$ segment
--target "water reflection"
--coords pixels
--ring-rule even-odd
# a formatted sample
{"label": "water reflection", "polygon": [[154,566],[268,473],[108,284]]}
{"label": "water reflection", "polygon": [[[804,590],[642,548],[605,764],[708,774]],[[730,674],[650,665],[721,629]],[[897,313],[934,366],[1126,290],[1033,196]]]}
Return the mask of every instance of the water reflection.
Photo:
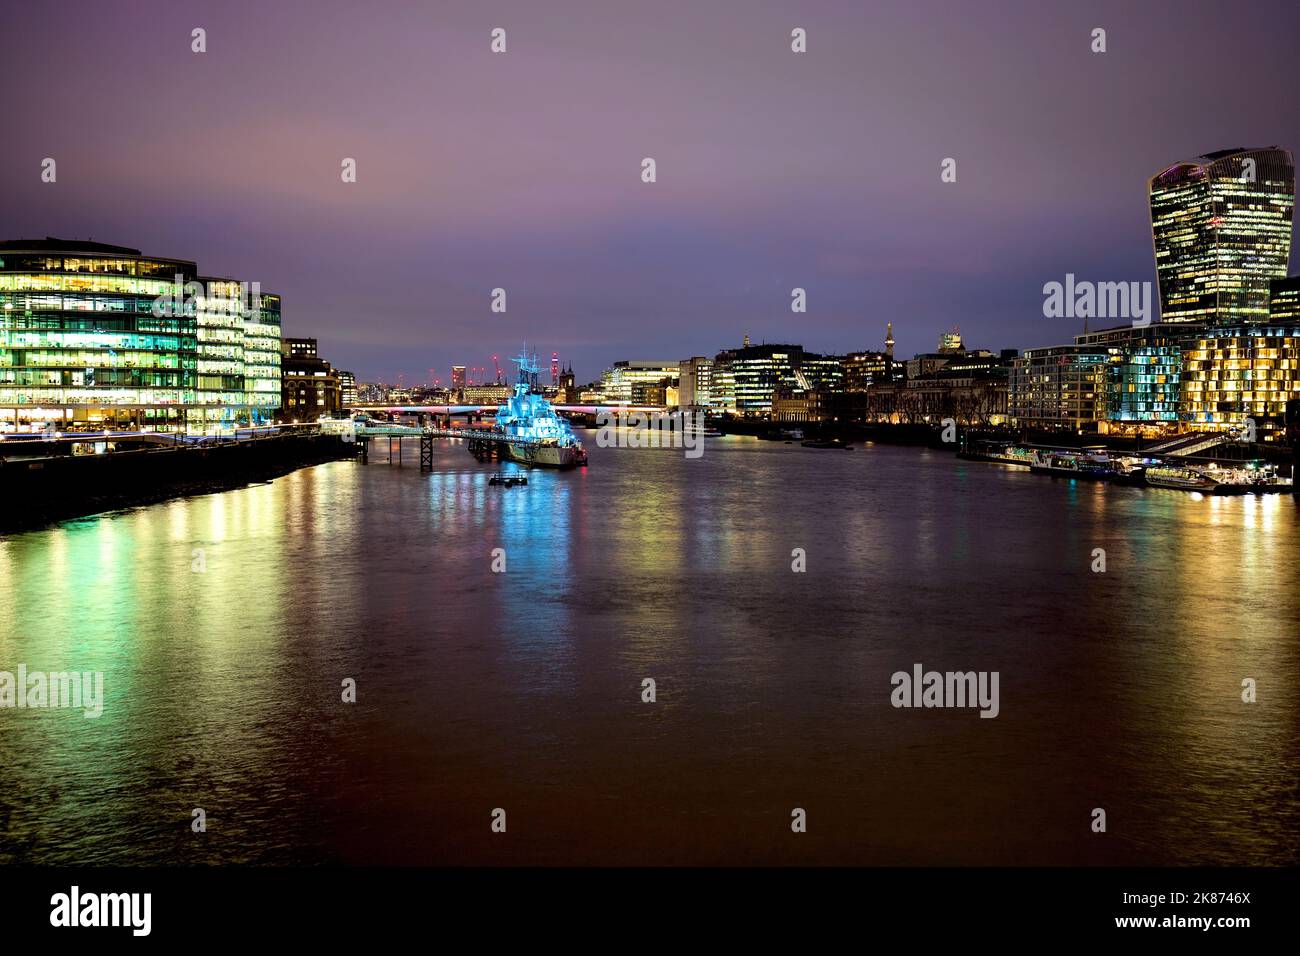
{"label": "water reflection", "polygon": [[[1297,811],[1297,505],[1287,496],[1220,498],[1040,478],[1011,468],[956,463],[948,454],[875,446],[846,453],[727,437],[693,461],[672,450],[593,449],[590,469],[568,473],[532,471],[524,488],[489,486],[490,471],[449,442],[437,448],[435,473],[420,475],[414,449],[399,463],[331,463],[261,485],[0,538],[0,665],[105,671],[107,706],[99,721],[64,712],[0,713],[6,784],[0,791],[0,860],[49,862],[1056,863],[1295,862]],[[992,722],[953,712],[901,712],[888,706],[889,673],[914,664],[1002,672],[1002,716]],[[797,846],[772,838],[795,805],[815,807],[818,823]],[[511,807],[511,848],[488,844],[483,807]],[[1078,809],[1104,805],[1122,826],[1112,840],[1095,841]],[[189,811],[204,805],[223,839],[190,840]],[[1258,679],[1260,703],[1241,703],[1241,678]],[[342,679],[357,680],[358,704],[341,703]],[[658,702],[641,702],[643,679],[656,680]],[[1092,572],[1094,549],[1106,550],[1106,572]],[[806,552],[807,572],[792,571],[794,548]],[[492,571],[494,548],[505,549],[506,571]]]}

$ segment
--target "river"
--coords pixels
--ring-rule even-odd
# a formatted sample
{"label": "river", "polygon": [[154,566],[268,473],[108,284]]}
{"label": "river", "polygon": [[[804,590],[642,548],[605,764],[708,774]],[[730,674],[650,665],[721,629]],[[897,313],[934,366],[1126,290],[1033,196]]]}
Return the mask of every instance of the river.
{"label": "river", "polygon": [[[0,709],[0,863],[103,864],[1297,864],[1300,850],[1300,509],[1290,495],[1227,498],[1052,479],[934,451],[873,445],[842,452],[731,437],[710,440],[696,460],[675,449],[590,448],[591,466],[576,472],[531,471],[527,487],[499,488],[461,445],[439,443],[433,475],[421,475],[414,443],[403,464],[330,462],[266,484],[100,516],[0,539],[0,670],[102,672],[103,715],[68,709]],[[924,669],[998,672],[999,709],[893,707],[891,675]],[[794,810],[804,810],[807,832],[792,832]],[[491,829],[495,809],[505,810],[506,832]]]}

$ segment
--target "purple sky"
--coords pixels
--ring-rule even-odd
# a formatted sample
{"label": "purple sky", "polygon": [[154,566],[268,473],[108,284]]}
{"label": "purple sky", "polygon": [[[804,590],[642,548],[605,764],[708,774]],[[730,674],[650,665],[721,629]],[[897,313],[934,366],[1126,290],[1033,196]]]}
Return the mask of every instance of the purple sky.
{"label": "purple sky", "polygon": [[[323,356],[364,379],[447,380],[452,363],[480,366],[529,344],[573,362],[583,382],[618,358],[675,359],[738,344],[743,335],[834,352],[881,347],[886,321],[893,321],[900,354],[932,349],[941,330],[959,324],[970,347],[1024,347],[1068,341],[1079,322],[1043,318],[1041,285],[1070,273],[1093,280],[1154,280],[1145,180],[1167,163],[1229,146],[1300,146],[1300,3],[1282,2],[1017,3],[713,0],[471,0],[431,3],[158,2],[7,4],[0,14],[6,143],[0,154],[0,237],[86,237],[196,261],[205,273],[254,280],[284,296],[285,334],[319,337]],[[790,313],[791,287],[808,289],[808,314]],[[490,289],[508,289],[508,313],[489,312]],[[790,53],[790,29],[808,30],[809,53]],[[508,53],[489,52],[489,30],[507,29]],[[1091,28],[1107,29],[1108,53],[1090,53]],[[640,182],[642,157],[657,159],[658,183]],[[340,182],[342,158],[357,158],[358,183]],[[190,30],[207,29],[208,53],[191,53]],[[957,158],[957,183],[940,183],[942,158]],[[40,162],[57,159],[58,183],[40,183]]]}

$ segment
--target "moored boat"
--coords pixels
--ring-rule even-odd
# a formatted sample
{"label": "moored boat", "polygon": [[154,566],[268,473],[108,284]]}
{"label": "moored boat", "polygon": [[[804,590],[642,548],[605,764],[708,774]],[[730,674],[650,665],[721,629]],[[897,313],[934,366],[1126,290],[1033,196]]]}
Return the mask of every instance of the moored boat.
{"label": "moored boat", "polygon": [[1033,459],[1033,453],[1030,449],[1007,444],[981,443],[974,446],[958,452],[958,457],[966,460],[981,461],[1025,467],[1030,467]]}
{"label": "moored boat", "polygon": [[1250,493],[1263,493],[1288,492],[1292,490],[1293,478],[1280,475],[1277,465],[1258,460],[1254,460],[1246,463],[1240,470],[1242,483]]}
{"label": "moored boat", "polygon": [[1036,449],[1031,454],[1029,465],[1032,472],[1057,476],[1089,480],[1105,480],[1115,477],[1118,473],[1114,465],[1104,453]]}
{"label": "moored boat", "polygon": [[717,428],[710,424],[692,424],[689,421],[682,426],[683,433],[693,435],[699,437],[714,438],[723,437],[723,433]]}
{"label": "moored boat", "polygon": [[560,417],[544,397],[531,391],[530,378],[539,368],[535,360],[521,353],[514,361],[519,367],[519,375],[512,395],[498,409],[494,429],[509,440],[500,442],[504,455],[511,460],[527,465],[565,468],[587,464],[587,454],[581,442],[576,438],[568,421]]}
{"label": "moored boat", "polygon": [[1152,487],[1213,493],[1218,492],[1222,484],[1219,480],[1201,469],[1179,465],[1161,464],[1146,468],[1144,475],[1146,484]]}
{"label": "moored boat", "polygon": [[1146,471],[1146,483],[1153,487],[1199,491],[1220,495],[1239,495],[1291,491],[1292,481],[1279,475],[1276,466],[1258,460],[1245,463],[1221,465],[1213,462],[1206,465],[1176,464],[1167,462],[1149,467]]}

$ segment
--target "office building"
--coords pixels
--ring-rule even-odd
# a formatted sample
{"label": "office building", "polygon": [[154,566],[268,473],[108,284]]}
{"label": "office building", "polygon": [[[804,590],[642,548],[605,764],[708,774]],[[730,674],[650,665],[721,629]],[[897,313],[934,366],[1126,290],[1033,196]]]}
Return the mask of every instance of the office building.
{"label": "office building", "polygon": [[358,404],[359,394],[355,376],[351,371],[337,370],[336,374],[339,382],[340,397],[341,408],[348,409]]}
{"label": "office building", "polygon": [[770,416],[773,406],[773,397],[779,389],[787,389],[791,395],[816,390],[832,393],[842,391],[844,378],[843,357],[806,352],[800,345],[780,344],[749,344],[737,349],[725,350],[715,357],[711,386],[714,403],[743,416]]}
{"label": "office building", "polygon": [[1273,147],[1250,149],[1225,149],[1171,165],[1149,180],[1150,213],[1163,323],[1194,322],[1223,327],[1268,320],[1270,281],[1287,276],[1295,195],[1295,172],[1291,151]]}
{"label": "office building", "polygon": [[1183,355],[1181,421],[1191,430],[1230,431],[1253,435],[1260,441],[1277,439],[1284,431],[1287,402],[1300,399],[1300,275],[1272,281],[1268,321],[1206,330],[1191,340]]}
{"label": "office building", "polygon": [[1049,428],[1067,428],[1078,431],[1094,429],[1106,415],[1105,390],[1108,353],[1098,347],[1089,345],[1067,345],[1028,350],[1014,360],[1010,376],[1007,415],[1022,426]]}
{"label": "office building", "polygon": [[1154,323],[1147,326],[1127,325],[1079,334],[1074,340],[1077,346],[1104,352],[1107,358],[1104,392],[1104,423],[1099,430],[1111,434],[1132,434],[1153,437],[1176,429],[1180,413],[1183,352],[1195,338],[1200,326],[1194,323]]}
{"label": "office building", "polygon": [[138,249],[86,241],[50,239],[0,241],[0,429],[26,431],[50,428],[61,430],[137,429],[197,433],[220,432],[268,420],[280,401],[279,371],[281,304],[278,296],[262,292],[257,284],[201,276],[195,261],[143,255]]}
{"label": "office building", "polygon": [[681,368],[679,362],[627,360],[617,362],[603,373],[600,390],[609,404],[662,404],[639,401],[634,393],[641,387],[643,400],[645,386],[658,387],[677,386]]}
{"label": "office building", "polygon": [[1274,280],[1270,285],[1270,314],[1269,323],[1273,325],[1292,324],[1300,325],[1300,274],[1282,279]]}
{"label": "office building", "polygon": [[465,405],[477,405],[481,406],[498,405],[510,397],[513,393],[513,388],[507,384],[493,384],[469,385],[463,389],[461,399]]}
{"label": "office building", "polygon": [[843,359],[844,387],[847,392],[864,392],[873,385],[888,381],[891,377],[892,369],[892,357],[886,352],[863,351],[850,353]]}
{"label": "office building", "polygon": [[679,364],[679,382],[678,397],[682,408],[708,408],[711,404],[714,361],[704,356],[696,356],[691,358],[682,360]]}

